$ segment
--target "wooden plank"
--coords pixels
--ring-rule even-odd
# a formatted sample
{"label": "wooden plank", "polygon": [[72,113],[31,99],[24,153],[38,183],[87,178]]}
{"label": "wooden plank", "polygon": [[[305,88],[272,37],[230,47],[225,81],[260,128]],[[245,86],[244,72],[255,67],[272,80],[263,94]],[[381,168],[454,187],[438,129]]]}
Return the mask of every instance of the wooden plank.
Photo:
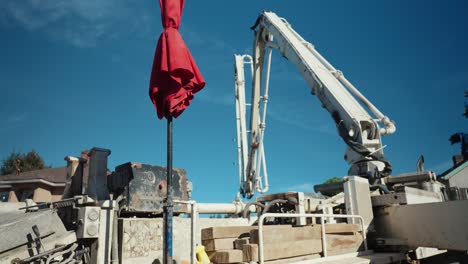
{"label": "wooden plank", "polygon": [[[202,229],[201,234],[201,239],[204,240],[208,239],[227,238],[237,238],[248,237],[250,230],[254,229],[258,229],[258,226],[222,226],[218,227],[213,227]],[[265,229],[275,229],[290,228],[290,225],[277,225],[273,226],[265,226]]]}
{"label": "wooden plank", "polygon": [[331,234],[327,236],[327,250],[329,256],[338,255],[348,253],[355,252],[359,250],[363,250],[363,239],[361,234],[349,235],[343,235]]}
{"label": "wooden plank", "polygon": [[201,239],[203,240],[221,238],[238,238],[242,236],[243,235],[247,236],[251,229],[256,228],[252,226],[224,226],[222,227],[213,227],[202,229],[201,234]]}
{"label": "wooden plank", "polygon": [[212,239],[202,240],[202,245],[205,246],[205,250],[207,251],[211,251],[229,249],[234,249],[234,241],[238,238],[222,238],[218,239]]}
{"label": "wooden plank", "polygon": [[234,249],[238,249],[242,250],[243,246],[243,245],[248,244],[249,244],[249,238],[242,238],[234,240]]}
{"label": "wooden plank", "polygon": [[[264,253],[264,260],[273,260],[278,259],[318,253],[322,251],[321,239],[314,239],[310,240],[293,241],[273,244],[266,244],[263,251]],[[243,246],[243,256],[245,257],[244,262],[249,262],[251,261],[258,262],[258,244],[248,244]]]}
{"label": "wooden plank", "polygon": [[[282,228],[276,229],[271,227],[263,231],[264,244],[288,241],[304,240],[313,239],[321,239],[321,225],[310,225],[308,226],[303,226],[286,228]],[[325,230],[327,234],[353,234],[361,229],[360,228],[359,225],[351,224],[325,224]],[[254,244],[258,244],[258,228],[250,231],[250,243]]]}
{"label": "wooden plank", "polygon": [[[325,226],[326,234],[339,234],[360,232],[362,230],[361,229],[360,225],[356,224],[350,224],[340,223],[338,224],[326,224]],[[319,225],[318,225],[319,227],[321,226]]]}
{"label": "wooden plank", "polygon": [[286,264],[299,262],[320,258],[323,256],[321,254],[317,253],[318,254],[307,255],[295,257],[279,259],[275,260],[265,261],[265,263],[270,264]]}
{"label": "wooden plank", "polygon": [[258,262],[259,257],[258,254],[258,245],[256,244],[244,244],[243,247],[242,251],[243,253],[243,262],[251,262],[253,261]]}
{"label": "wooden plank", "polygon": [[213,263],[241,263],[243,260],[243,251],[241,250],[236,250],[232,249],[234,250],[224,250],[216,251],[208,253],[208,255]]}
{"label": "wooden plank", "polygon": [[[322,253],[322,243],[321,239],[311,239],[307,240],[303,240],[279,242],[264,245],[264,259],[265,261],[282,259],[310,255],[314,255],[318,253]],[[355,252],[362,247],[362,235],[341,235],[331,234],[327,236],[327,252],[329,256]],[[258,261],[258,244],[249,244],[243,246],[243,252],[244,262],[254,261]]]}
{"label": "wooden plank", "polygon": [[[300,227],[292,227],[285,229],[284,228],[280,229],[276,229],[272,228],[263,230],[263,240],[265,244],[280,242],[301,240],[314,239],[321,239],[321,229],[314,226],[302,226]],[[250,233],[250,244],[258,244],[259,240],[258,241],[259,230],[252,230]]]}

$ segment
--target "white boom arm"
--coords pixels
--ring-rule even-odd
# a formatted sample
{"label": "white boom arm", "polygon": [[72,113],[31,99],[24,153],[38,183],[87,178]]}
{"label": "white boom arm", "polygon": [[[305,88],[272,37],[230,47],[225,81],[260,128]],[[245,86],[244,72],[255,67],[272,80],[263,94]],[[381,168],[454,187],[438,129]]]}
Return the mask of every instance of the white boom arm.
{"label": "white boom arm", "polygon": [[[271,12],[263,12],[259,17],[254,27],[255,37],[254,54],[253,58],[247,55],[236,55],[236,82],[236,112],[238,135],[239,171],[240,179],[240,191],[244,196],[253,197],[254,191],[263,192],[268,191],[268,178],[264,153],[263,140],[265,126],[271,56],[271,50],[276,49],[297,68],[311,88],[312,93],[318,97],[324,107],[332,116],[336,124],[339,134],[347,145],[345,160],[351,165],[348,174],[369,177],[377,177],[390,174],[391,166],[384,158],[381,136],[394,133],[396,128],[393,122],[383,114],[346,79],[341,71],[336,69],[316,51],[313,45],[306,41],[290,26],[286,20]],[[245,89],[244,66],[245,62],[252,65],[252,95],[250,117],[250,132],[246,126],[246,112]],[[356,99],[357,98],[374,114],[374,119]],[[264,83],[263,93],[261,97],[261,83]],[[267,58],[266,67],[264,70],[265,54]],[[263,177],[259,174],[263,169]],[[249,138],[246,133],[251,133]]]}

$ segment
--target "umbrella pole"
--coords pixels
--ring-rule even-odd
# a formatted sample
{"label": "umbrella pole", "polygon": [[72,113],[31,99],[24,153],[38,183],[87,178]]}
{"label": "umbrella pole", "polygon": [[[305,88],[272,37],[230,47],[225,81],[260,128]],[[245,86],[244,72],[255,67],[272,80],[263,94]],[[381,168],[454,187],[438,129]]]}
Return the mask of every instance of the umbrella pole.
{"label": "umbrella pole", "polygon": [[166,204],[164,208],[164,219],[165,235],[164,260],[164,264],[172,264],[173,252],[172,242],[173,234],[173,195],[172,172],[172,116],[168,114],[167,121],[167,177],[166,181],[167,185],[167,193]]}

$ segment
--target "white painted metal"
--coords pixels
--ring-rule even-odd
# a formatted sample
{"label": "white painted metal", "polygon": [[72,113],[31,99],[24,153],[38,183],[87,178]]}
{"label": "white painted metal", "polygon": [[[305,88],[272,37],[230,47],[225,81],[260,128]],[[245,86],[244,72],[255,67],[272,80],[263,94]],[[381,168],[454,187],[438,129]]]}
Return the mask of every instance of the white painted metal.
{"label": "white painted metal", "polygon": [[[246,204],[243,203],[239,201],[235,201],[231,203],[197,203],[197,212],[200,214],[237,214],[242,213],[244,209]],[[253,205],[248,209],[253,213],[255,213],[255,206]],[[189,209],[188,213],[191,213],[191,209]]]}
{"label": "white painted metal", "polygon": [[[385,163],[379,161],[383,158],[383,148],[380,136],[394,133],[396,129],[394,123],[380,111],[345,78],[342,72],[334,68],[310,43],[306,41],[283,19],[271,12],[263,12],[257,24],[253,58],[249,58],[249,63],[253,62],[252,97],[250,113],[250,133],[249,138],[247,142],[247,129],[244,125],[246,120],[245,99],[240,97],[245,96],[244,59],[247,55],[236,55],[236,112],[238,132],[239,170],[240,175],[241,191],[250,198],[254,193],[254,189],[261,193],[268,190],[268,182],[263,142],[268,96],[271,52],[274,47],[297,68],[311,88],[313,94],[317,96],[327,110],[333,116],[339,130],[347,131],[346,139],[359,143],[369,154],[365,155],[354,148],[347,147],[345,158],[349,165],[366,159],[381,171],[385,168]],[[355,97],[361,101],[377,118],[372,118]],[[261,97],[262,81],[264,85],[264,95]],[[261,168],[264,172],[263,183],[260,174]],[[244,143],[248,143],[248,151],[244,147]],[[384,127],[378,126],[379,121]],[[265,58],[267,58],[264,72]]]}
{"label": "white painted metal", "polygon": [[[239,201],[236,201],[232,203],[224,203],[226,204],[219,203],[215,204],[211,203],[198,203],[194,200],[186,201],[178,200],[174,200],[174,203],[185,204],[190,205],[188,212],[191,214],[191,263],[194,264],[196,263],[196,240],[197,220],[200,213],[205,214],[225,213],[232,214],[239,214],[244,210],[245,204]],[[253,205],[251,209],[250,207],[251,212],[255,212],[255,208]]]}
{"label": "white painted metal", "polygon": [[117,207],[116,205],[116,201],[112,200],[103,200],[100,205],[101,207],[99,219],[99,225],[97,249],[97,259],[96,263],[110,263],[111,258],[112,238],[112,233],[114,221],[113,222],[114,215],[114,211]]}
{"label": "white painted metal", "polygon": [[419,247],[428,247],[451,250],[462,251],[468,251],[468,229],[466,228],[468,216],[468,200],[461,200],[459,201],[452,201],[428,203],[382,207],[375,210],[374,225],[380,238],[388,239],[395,239],[403,241],[411,249],[415,249]]}
{"label": "white painted metal", "polygon": [[[268,177],[263,140],[264,131],[266,126],[266,113],[268,100],[269,72],[271,57],[271,48],[268,54],[268,60],[266,73],[267,77],[265,84],[264,92],[262,96],[259,95],[262,101],[258,106],[262,111],[262,116],[258,115],[258,129],[255,129],[255,133],[258,133],[260,140],[258,145],[256,145],[249,150],[248,147],[249,144],[247,134],[251,132],[247,131],[246,108],[249,104],[246,103],[245,90],[245,64],[250,65],[250,73],[253,73],[253,66],[252,57],[248,55],[235,55],[235,85],[236,107],[237,131],[238,162],[239,168],[239,175],[240,187],[244,192],[251,193],[255,190],[260,193],[266,193],[269,188]],[[250,155],[252,158],[248,159]]]}
{"label": "white painted metal", "polygon": [[174,203],[185,204],[186,204],[190,205],[191,223],[191,245],[191,249],[190,253],[191,259],[191,264],[193,264],[197,263],[196,254],[196,232],[197,228],[198,210],[197,202],[192,200],[188,201],[174,200]]}
{"label": "white painted metal", "polygon": [[[344,190],[344,196],[346,212],[347,214],[356,215],[361,215],[364,220],[365,231],[367,232],[368,229],[373,230],[372,223],[374,217],[373,212],[369,188],[369,183],[367,179],[361,177],[355,176],[347,176],[343,184]],[[348,223],[352,223],[356,224],[354,219],[348,219]]]}
{"label": "white painted metal", "polygon": [[321,218],[322,245],[323,253],[323,260],[328,259],[327,254],[326,234],[325,229],[325,224],[323,220],[324,218],[329,217],[338,218],[359,219],[361,227],[361,233],[363,237],[364,251],[367,251],[368,249],[366,238],[366,233],[364,227],[364,219],[359,215],[347,215],[313,214],[301,214],[293,213],[295,214],[273,213],[265,213],[259,217],[258,224],[259,235],[258,242],[258,248],[259,264],[264,264],[264,254],[263,250],[264,246],[263,241],[263,223],[266,217],[281,218],[293,218],[298,217],[317,218]]}

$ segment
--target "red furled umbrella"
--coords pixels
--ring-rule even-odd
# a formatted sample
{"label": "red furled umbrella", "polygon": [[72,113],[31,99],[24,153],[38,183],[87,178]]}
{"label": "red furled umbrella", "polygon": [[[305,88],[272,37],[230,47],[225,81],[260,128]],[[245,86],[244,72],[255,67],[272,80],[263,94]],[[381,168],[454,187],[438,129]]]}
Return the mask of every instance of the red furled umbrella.
{"label": "red furled umbrella", "polygon": [[149,94],[155,106],[159,120],[168,116],[178,117],[188,106],[196,93],[204,87],[205,82],[189,50],[185,44],[178,30],[180,23],[184,2],[184,0],[160,0],[162,23],[164,30],[159,39],[155,53],[150,82]]}
{"label": "red furled umbrella", "polygon": [[165,226],[164,245],[164,264],[172,264],[172,259],[173,255],[172,248],[173,189],[172,184],[172,117],[177,118],[189,105],[195,94],[204,87],[205,82],[195,62],[178,31],[184,4],[184,0],[160,0],[162,23],[164,30],[159,39],[154,57],[149,90],[150,97],[156,109],[159,120],[160,118],[167,117],[167,196],[164,208],[164,220]]}

